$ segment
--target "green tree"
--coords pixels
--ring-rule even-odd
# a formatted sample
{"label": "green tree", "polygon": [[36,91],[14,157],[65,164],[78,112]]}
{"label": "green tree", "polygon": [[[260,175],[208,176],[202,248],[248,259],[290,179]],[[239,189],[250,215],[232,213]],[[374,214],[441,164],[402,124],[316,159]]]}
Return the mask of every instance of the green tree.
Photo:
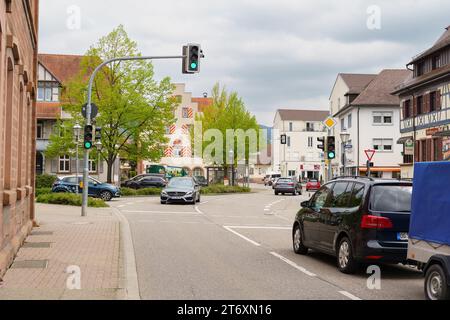
{"label": "green tree", "polygon": [[[113,165],[118,158],[129,159],[133,164],[141,160],[158,161],[162,156],[163,147],[167,142],[165,135],[165,128],[175,122],[174,112],[176,102],[172,95],[175,87],[167,77],[158,82],[153,79],[154,75],[152,62],[146,61],[135,61],[133,62],[116,62],[102,69],[98,74],[94,83],[92,98],[94,103],[99,107],[99,114],[95,121],[96,126],[101,127],[103,148],[101,152],[101,158],[105,160],[108,166],[107,176],[108,182],[112,182],[112,171]],[[87,83],[92,72],[99,63],[114,58],[128,56],[142,56],[137,47],[137,43],[131,40],[121,25],[106,36],[102,38],[87,51],[81,63],[81,72],[66,84],[62,93],[63,109],[70,114],[73,118],[70,122],[84,123],[80,111],[87,98]],[[50,154],[73,148],[63,136],[55,134],[51,139]]]}

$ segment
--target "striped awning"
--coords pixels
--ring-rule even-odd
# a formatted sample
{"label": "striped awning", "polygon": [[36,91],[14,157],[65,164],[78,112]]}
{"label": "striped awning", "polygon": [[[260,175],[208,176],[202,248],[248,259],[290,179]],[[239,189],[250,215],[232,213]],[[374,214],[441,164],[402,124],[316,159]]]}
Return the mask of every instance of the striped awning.
{"label": "striped awning", "polygon": [[414,137],[412,136],[408,136],[406,137],[401,137],[397,142],[397,144],[405,144],[407,141],[414,140]]}

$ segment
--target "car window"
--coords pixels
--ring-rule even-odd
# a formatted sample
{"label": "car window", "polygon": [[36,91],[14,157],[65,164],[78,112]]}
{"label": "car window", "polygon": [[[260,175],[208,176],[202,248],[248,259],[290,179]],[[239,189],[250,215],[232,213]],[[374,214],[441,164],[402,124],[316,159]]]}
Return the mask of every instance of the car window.
{"label": "car window", "polygon": [[354,186],[350,202],[350,206],[351,208],[355,208],[361,206],[364,197],[365,185],[358,183],[357,182]]}
{"label": "car window", "polygon": [[320,211],[323,207],[324,208],[328,198],[330,194],[330,189],[333,185],[327,185],[322,188],[314,195],[312,200],[311,203],[311,208],[316,211]]}
{"label": "car window", "polygon": [[371,210],[375,211],[384,212],[410,212],[412,204],[412,186],[381,185],[379,186],[374,186],[371,197]]}
{"label": "car window", "polygon": [[294,181],[291,179],[278,179],[277,183],[291,183]]}
{"label": "car window", "polygon": [[180,187],[181,188],[191,188],[195,185],[194,184],[192,179],[172,179],[169,183],[168,187],[176,188]]}
{"label": "car window", "polygon": [[68,177],[70,178],[65,178],[64,181],[66,183],[73,184],[77,184],[77,178],[75,177]]}
{"label": "car window", "polygon": [[[336,183],[331,193],[330,202],[330,207],[339,208],[345,208],[347,207],[352,193],[352,189],[349,190],[349,187],[350,183],[346,182],[340,182]],[[353,187],[353,183],[351,186]]]}

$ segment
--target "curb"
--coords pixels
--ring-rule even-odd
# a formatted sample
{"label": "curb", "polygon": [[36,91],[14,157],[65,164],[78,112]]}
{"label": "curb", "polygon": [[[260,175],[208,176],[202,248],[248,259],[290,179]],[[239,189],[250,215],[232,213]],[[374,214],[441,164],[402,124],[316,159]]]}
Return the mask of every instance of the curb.
{"label": "curb", "polygon": [[121,228],[121,239],[123,240],[123,244],[122,248],[124,264],[124,278],[126,300],[141,300],[138,279],[136,262],[135,253],[131,230],[128,220],[126,218],[117,208],[111,207],[112,211],[120,221]]}

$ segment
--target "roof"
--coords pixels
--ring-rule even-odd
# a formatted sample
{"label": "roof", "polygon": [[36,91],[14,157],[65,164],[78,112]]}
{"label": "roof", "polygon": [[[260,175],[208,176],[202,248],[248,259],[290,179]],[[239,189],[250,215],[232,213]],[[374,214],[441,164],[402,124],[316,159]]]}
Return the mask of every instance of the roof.
{"label": "roof", "polygon": [[343,79],[343,80],[346,84],[348,86],[349,90],[348,94],[359,94],[368,86],[371,81],[375,79],[377,75],[375,74],[350,74],[342,73],[338,75]]}
{"label": "roof", "polygon": [[411,76],[411,71],[404,69],[386,69],[381,72],[361,93],[352,103],[353,106],[372,105],[400,105],[399,97],[391,94],[397,86],[404,82],[408,78]]}
{"label": "roof", "polygon": [[198,112],[204,112],[205,109],[209,107],[213,104],[213,99],[211,98],[192,98],[192,102],[198,104]]}
{"label": "roof", "polygon": [[422,53],[413,58],[413,59],[408,65],[412,64],[420,60],[429,55],[434,53],[443,48],[450,45],[450,26],[448,26],[445,30],[445,31],[441,36],[435,43],[433,46]]}
{"label": "roof", "polygon": [[324,121],[328,116],[329,118],[329,111],[309,110],[303,110],[285,109],[281,109],[277,111],[280,115],[281,119],[284,121]]}
{"label": "roof", "polygon": [[81,62],[84,56],[76,55],[49,54],[48,54],[39,54],[38,57],[39,62],[62,84],[68,81],[79,73],[81,69]]}
{"label": "roof", "polygon": [[421,76],[414,78],[411,76],[406,79],[403,83],[399,84],[399,86],[395,88],[395,92],[393,89],[393,94],[401,94],[416,86],[428,83],[429,82],[436,81],[443,77],[447,78],[450,77],[450,64],[427,73]]}

